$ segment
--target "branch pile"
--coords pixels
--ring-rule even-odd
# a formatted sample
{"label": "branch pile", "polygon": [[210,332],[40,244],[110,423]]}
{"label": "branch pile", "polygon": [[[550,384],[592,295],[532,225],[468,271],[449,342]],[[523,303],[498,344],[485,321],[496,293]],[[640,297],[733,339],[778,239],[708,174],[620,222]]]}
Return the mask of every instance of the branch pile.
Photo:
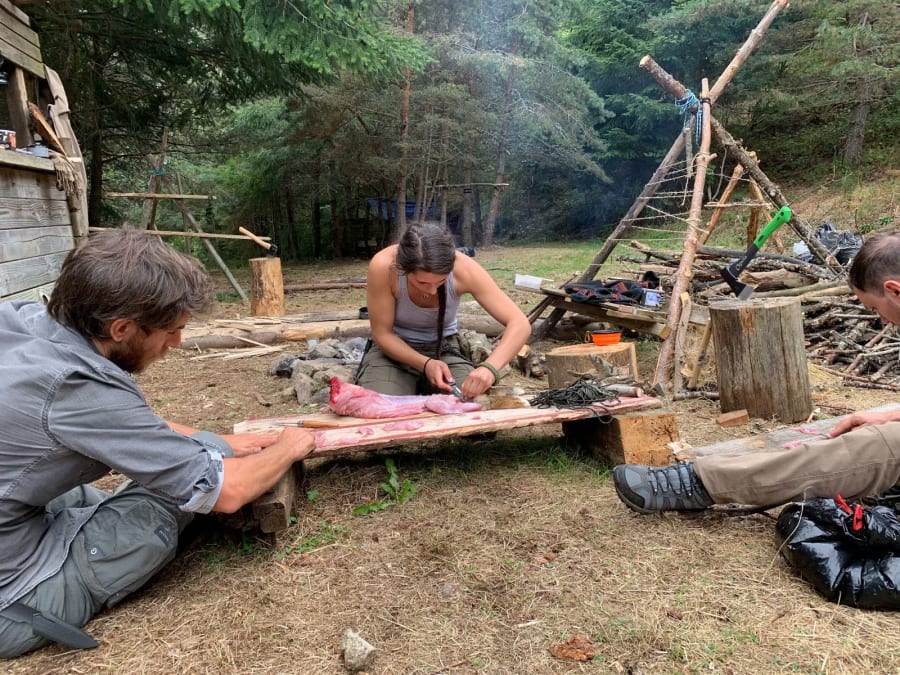
{"label": "branch pile", "polygon": [[829,371],[838,374],[856,386],[900,391],[900,337],[891,325],[884,326],[876,315],[868,311],[855,300],[833,297],[807,298],[803,303],[804,317],[804,330],[808,356]]}

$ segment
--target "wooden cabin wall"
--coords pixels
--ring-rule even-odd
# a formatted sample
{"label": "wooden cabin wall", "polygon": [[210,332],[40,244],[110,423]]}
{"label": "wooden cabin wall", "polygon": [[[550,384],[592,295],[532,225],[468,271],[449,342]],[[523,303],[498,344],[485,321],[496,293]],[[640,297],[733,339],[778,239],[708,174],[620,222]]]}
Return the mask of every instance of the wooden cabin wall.
{"label": "wooden cabin wall", "polygon": [[66,255],[75,245],[65,193],[57,189],[55,173],[49,160],[21,156],[1,157],[14,151],[0,149],[0,301],[19,299],[41,300],[48,297]]}
{"label": "wooden cabin wall", "polygon": [[[56,171],[52,160],[12,149],[0,148],[0,301],[19,299],[45,300],[49,296],[65,257],[75,244],[72,211],[78,208],[57,185]],[[35,81],[47,79],[37,35],[30,27],[28,16],[8,0],[0,0],[0,55],[4,60],[2,67],[9,81],[0,93],[5,98],[6,110],[0,110],[0,126],[16,132],[16,146],[22,150],[33,141],[33,126],[28,107],[30,96],[36,90]],[[74,150],[66,154],[74,154],[78,144],[73,142]]]}

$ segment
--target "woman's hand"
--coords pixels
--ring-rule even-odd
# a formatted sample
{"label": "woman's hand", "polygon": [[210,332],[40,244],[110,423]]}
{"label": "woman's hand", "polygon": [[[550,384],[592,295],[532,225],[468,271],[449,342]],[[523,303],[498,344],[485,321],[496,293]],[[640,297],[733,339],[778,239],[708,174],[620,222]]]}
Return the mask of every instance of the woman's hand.
{"label": "woman's hand", "polygon": [[494,374],[487,367],[479,366],[470,372],[461,386],[461,390],[466,398],[471,399],[486,392],[495,382]]}
{"label": "woman's hand", "polygon": [[423,373],[432,387],[450,393],[452,390],[448,383],[453,381],[452,373],[446,363],[439,359],[433,358],[429,358],[424,367]]}

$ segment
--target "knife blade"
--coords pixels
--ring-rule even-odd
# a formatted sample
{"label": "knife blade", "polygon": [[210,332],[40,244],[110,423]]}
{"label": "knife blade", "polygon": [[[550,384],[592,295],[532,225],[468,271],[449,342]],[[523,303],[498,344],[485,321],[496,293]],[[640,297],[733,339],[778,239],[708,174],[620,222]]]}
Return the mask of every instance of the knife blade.
{"label": "knife blade", "polygon": [[31,625],[35,633],[68,647],[83,649],[95,648],[99,645],[93,638],[78,627],[68,623],[57,616],[47,611],[39,611],[21,602],[13,602],[12,604],[0,611],[0,615],[12,621]]}
{"label": "knife blade", "polygon": [[460,388],[456,382],[448,383],[450,384],[452,393],[460,400],[464,402],[468,400],[467,399],[462,392]]}

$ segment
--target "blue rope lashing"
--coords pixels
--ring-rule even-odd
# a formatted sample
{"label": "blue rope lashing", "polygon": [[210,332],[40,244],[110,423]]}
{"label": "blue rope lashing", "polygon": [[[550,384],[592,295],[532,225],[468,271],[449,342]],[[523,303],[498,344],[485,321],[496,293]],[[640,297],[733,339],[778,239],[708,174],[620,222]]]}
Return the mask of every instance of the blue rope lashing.
{"label": "blue rope lashing", "polygon": [[694,93],[688,89],[686,94],[683,98],[677,99],[675,103],[683,118],[683,126],[687,126],[689,117],[690,117],[692,108],[696,108],[694,139],[695,146],[699,144],[702,132],[702,125],[703,109],[701,103]]}

